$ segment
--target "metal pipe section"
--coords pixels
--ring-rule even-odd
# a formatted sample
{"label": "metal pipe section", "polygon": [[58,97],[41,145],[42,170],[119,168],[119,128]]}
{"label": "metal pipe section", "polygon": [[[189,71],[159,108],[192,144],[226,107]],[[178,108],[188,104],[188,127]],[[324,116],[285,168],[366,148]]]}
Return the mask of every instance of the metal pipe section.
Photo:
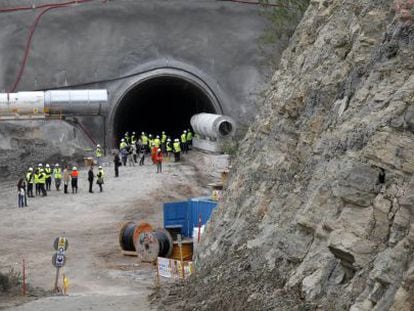
{"label": "metal pipe section", "polygon": [[95,90],[56,90],[29,92],[7,93],[0,93],[0,119],[13,120],[37,118],[43,119],[53,115],[66,116],[92,116],[103,115],[105,107],[108,101],[108,97],[107,90],[103,89]]}
{"label": "metal pipe section", "polygon": [[236,125],[235,121],[231,118],[227,116],[215,114],[205,113],[200,113],[193,116],[190,121],[192,127],[195,133],[205,137],[216,139],[228,137],[234,135],[236,129]]}

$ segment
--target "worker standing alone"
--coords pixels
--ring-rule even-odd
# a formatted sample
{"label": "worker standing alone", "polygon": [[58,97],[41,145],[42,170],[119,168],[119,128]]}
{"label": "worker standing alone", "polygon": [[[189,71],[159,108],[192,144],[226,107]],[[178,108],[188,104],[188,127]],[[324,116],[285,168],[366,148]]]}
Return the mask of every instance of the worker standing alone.
{"label": "worker standing alone", "polygon": [[103,150],[102,149],[100,144],[98,144],[95,152],[96,157],[97,165],[102,165]]}
{"label": "worker standing alone", "polygon": [[103,191],[102,185],[104,184],[104,172],[102,166],[99,166],[98,168],[97,179],[97,183],[100,189],[100,192],[104,192]]}

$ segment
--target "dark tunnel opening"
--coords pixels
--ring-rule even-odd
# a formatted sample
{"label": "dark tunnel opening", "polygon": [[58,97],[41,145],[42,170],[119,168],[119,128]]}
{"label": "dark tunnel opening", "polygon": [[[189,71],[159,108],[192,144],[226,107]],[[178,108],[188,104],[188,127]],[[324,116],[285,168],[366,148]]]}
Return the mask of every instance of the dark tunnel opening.
{"label": "dark tunnel opening", "polygon": [[131,134],[134,130],[139,137],[142,131],[148,134],[160,135],[163,130],[173,139],[178,138],[184,129],[190,128],[190,120],[193,115],[201,112],[218,113],[207,94],[200,88],[192,83],[180,78],[168,76],[164,76],[149,79],[137,85],[133,88],[124,96],[119,104],[115,115],[114,124],[114,143],[117,144],[127,131]]}

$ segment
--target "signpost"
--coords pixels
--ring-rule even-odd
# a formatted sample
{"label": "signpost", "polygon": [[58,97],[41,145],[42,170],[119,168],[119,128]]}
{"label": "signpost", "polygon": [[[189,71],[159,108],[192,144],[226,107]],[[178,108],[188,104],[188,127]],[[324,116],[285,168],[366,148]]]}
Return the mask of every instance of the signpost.
{"label": "signpost", "polygon": [[54,241],[54,247],[56,251],[56,252],[52,257],[52,263],[56,268],[56,276],[54,288],[55,292],[58,292],[58,283],[60,268],[64,266],[66,261],[65,254],[69,244],[67,239],[64,237],[57,237]]}

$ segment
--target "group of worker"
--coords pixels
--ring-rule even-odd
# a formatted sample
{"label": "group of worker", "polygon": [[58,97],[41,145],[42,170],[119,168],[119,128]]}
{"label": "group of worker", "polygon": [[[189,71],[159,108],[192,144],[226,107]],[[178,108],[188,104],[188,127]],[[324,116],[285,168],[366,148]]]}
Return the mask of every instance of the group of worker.
{"label": "group of worker", "polygon": [[[30,167],[25,174],[25,178],[20,178],[17,185],[18,197],[18,207],[23,207],[27,206],[27,198],[33,198],[36,196],[46,197],[48,191],[51,191],[52,185],[52,179],[54,180],[54,184],[57,191],[59,191],[63,180],[63,189],[65,194],[69,193],[68,188],[70,182],[71,186],[72,194],[76,194],[78,191],[78,184],[79,172],[76,166],[73,166],[71,170],[67,164],[63,170],[57,162],[53,168],[47,163],[44,168],[41,162],[36,168]],[[102,187],[104,174],[102,166],[99,166],[97,175],[98,179],[97,183],[102,193]],[[88,179],[90,182],[90,172],[88,175]],[[92,173],[94,178],[93,170],[92,168]],[[90,187],[90,193],[92,188]]]}
{"label": "group of worker", "polygon": [[[174,154],[174,161],[179,162],[181,153],[186,153],[191,149],[193,137],[193,132],[189,129],[183,131],[179,138],[175,138],[174,141],[163,131],[160,135],[153,136],[144,132],[138,137],[135,132],[132,132],[131,137],[127,131],[119,144],[119,154],[114,151],[114,158],[115,176],[118,177],[119,173],[118,167],[122,165],[125,166],[128,164],[134,167],[137,162],[140,166],[144,165],[146,155],[150,153],[153,164],[155,164],[157,169],[156,172],[161,174],[162,168],[163,157],[167,157],[169,160]],[[96,155],[98,163],[104,154],[100,145],[97,144]]]}

